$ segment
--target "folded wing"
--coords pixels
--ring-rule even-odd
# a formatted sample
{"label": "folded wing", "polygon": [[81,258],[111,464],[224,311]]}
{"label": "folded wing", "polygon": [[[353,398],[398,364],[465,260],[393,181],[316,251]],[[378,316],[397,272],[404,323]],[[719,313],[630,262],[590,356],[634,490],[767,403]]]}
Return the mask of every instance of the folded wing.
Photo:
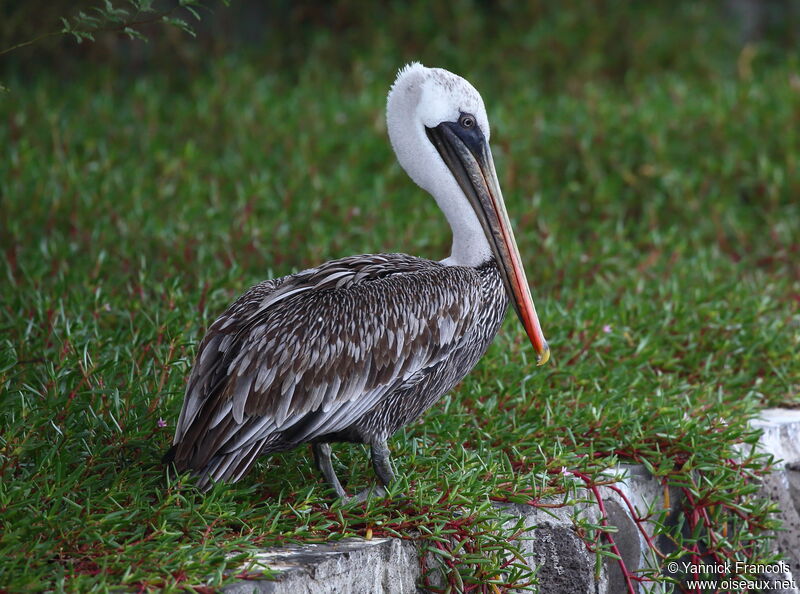
{"label": "folded wing", "polygon": [[400,254],[382,254],[344,258],[291,276],[262,283],[250,289],[213,323],[201,344],[190,378],[174,441],[173,455],[177,466],[216,480],[238,480],[261,452],[285,449],[320,436],[343,431],[414,374],[448,356],[474,324],[481,300],[479,280],[474,269],[449,266]]}

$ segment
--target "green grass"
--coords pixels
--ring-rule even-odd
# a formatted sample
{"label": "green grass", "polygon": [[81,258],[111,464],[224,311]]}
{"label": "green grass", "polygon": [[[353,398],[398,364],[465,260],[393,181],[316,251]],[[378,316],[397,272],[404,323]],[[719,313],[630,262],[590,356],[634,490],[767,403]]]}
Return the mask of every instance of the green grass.
{"label": "green grass", "polygon": [[[594,480],[618,461],[643,463],[668,484],[682,487],[709,521],[692,530],[661,529],[679,544],[676,556],[706,545],[722,557],[768,559],[769,504],[754,496],[754,478],[768,469],[768,459],[752,454],[734,460],[734,447],[756,441],[746,422],[764,406],[800,404],[800,245],[797,232],[800,219],[800,87],[797,55],[764,44],[742,55],[710,9],[686,4],[663,26],[665,6],[599,15],[568,9],[512,20],[464,4],[452,14],[413,5],[406,20],[392,7],[386,20],[403,28],[393,37],[358,20],[338,36],[320,29],[303,30],[303,51],[272,38],[267,52],[220,55],[185,72],[172,73],[169,59],[132,77],[105,66],[87,68],[66,81],[51,70],[9,76],[0,103],[0,428],[0,589],[177,588],[220,583],[249,568],[241,563],[254,547],[372,534],[414,537],[442,554],[450,583],[495,581],[508,549],[505,516],[490,503],[504,499],[538,505],[584,497],[580,472]],[[385,94],[397,68],[410,58],[451,68],[469,78],[483,94],[489,113],[496,164],[553,360],[540,369],[513,315],[479,366],[453,393],[390,442],[401,479],[392,498],[355,506],[333,502],[304,448],[265,460],[242,482],[201,496],[158,464],[173,432],[195,347],[208,323],[238,294],[256,281],[355,253],[397,251],[438,259],[447,255],[450,235],[436,205],[408,180],[390,153],[383,117]],[[373,481],[363,447],[338,446],[336,468],[351,493]],[[458,45],[482,38],[490,52],[459,53]],[[532,577],[520,569],[505,574],[506,583],[527,583]],[[591,547],[599,530],[577,520]],[[450,22],[453,28],[437,32],[434,22]]]}

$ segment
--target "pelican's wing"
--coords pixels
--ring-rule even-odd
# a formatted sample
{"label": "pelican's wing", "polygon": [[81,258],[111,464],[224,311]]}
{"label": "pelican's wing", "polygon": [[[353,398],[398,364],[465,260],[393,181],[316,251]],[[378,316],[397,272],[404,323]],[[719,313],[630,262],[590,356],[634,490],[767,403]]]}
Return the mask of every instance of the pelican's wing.
{"label": "pelican's wing", "polygon": [[468,268],[447,266],[397,253],[346,258],[251,289],[214,322],[202,343],[187,388],[184,405],[175,435],[176,463],[211,476],[214,480],[239,478],[268,441],[282,436],[295,444],[344,429],[377,404],[384,395],[421,370],[448,356],[476,321],[481,295],[477,272]]}

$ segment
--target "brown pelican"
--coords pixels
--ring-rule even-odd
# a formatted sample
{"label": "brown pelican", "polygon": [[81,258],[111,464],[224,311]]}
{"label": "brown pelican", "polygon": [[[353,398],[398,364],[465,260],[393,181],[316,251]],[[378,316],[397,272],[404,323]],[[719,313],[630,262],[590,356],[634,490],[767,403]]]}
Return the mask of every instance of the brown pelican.
{"label": "brown pelican", "polygon": [[401,69],[386,101],[389,138],[402,167],[418,185],[433,195],[453,230],[451,256],[438,262],[395,253],[347,257],[284,277],[265,281],[249,289],[212,324],[201,343],[188,383],[171,451],[166,455],[180,471],[192,470],[201,489],[216,481],[239,481],[259,455],[288,450],[311,442],[317,467],[340,497],[346,496],[331,464],[331,442],[369,443],[374,471],[383,486],[394,480],[386,441],[395,431],[418,418],[472,369],[493,339],[505,315],[509,297],[543,365],[550,353],[541,329],[501,193],[489,145],[489,126],[482,98],[470,83],[453,73],[413,63]]}

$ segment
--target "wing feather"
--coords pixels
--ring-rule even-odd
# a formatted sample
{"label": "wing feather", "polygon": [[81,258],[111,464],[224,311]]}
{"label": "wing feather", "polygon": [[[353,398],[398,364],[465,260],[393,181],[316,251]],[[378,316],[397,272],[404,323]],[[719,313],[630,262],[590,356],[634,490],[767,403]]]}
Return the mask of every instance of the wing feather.
{"label": "wing feather", "polygon": [[342,431],[378,404],[382,398],[425,368],[447,357],[476,323],[481,299],[479,277],[473,269],[449,266],[400,254],[344,258],[298,274],[255,285],[213,323],[202,343],[187,386],[187,392],[175,435],[176,462],[186,461],[185,467],[210,472],[215,481],[241,471],[241,465],[219,455],[230,456],[238,450],[251,461],[254,457],[253,444],[271,443],[277,434],[285,435],[288,442],[299,443],[327,433]]}

